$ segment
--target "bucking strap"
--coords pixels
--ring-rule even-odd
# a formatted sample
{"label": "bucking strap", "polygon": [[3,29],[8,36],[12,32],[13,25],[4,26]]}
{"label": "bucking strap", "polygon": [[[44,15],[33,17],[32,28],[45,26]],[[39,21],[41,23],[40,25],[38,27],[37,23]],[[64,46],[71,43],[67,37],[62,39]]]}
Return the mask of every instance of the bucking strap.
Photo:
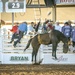
{"label": "bucking strap", "polygon": [[41,38],[39,33],[38,35],[38,42],[41,44],[42,43]]}

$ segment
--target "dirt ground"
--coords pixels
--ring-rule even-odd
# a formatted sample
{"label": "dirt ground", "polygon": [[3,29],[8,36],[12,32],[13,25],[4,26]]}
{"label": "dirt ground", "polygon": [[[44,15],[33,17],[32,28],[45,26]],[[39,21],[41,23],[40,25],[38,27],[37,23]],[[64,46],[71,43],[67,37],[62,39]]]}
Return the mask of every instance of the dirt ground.
{"label": "dirt ground", "polygon": [[54,64],[50,65],[52,64],[48,65],[50,64],[46,65],[25,65],[27,64],[20,65],[22,64],[18,65],[20,64],[16,65],[17,64],[13,65],[0,65],[0,75],[75,75],[75,65],[52,65]]}

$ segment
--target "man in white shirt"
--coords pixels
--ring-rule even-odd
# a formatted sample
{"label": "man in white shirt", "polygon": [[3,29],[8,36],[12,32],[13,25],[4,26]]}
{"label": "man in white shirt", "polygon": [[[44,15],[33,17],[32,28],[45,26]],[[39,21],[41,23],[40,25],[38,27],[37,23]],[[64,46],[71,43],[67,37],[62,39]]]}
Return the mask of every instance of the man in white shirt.
{"label": "man in white shirt", "polygon": [[27,34],[33,34],[35,30],[34,31],[33,25],[34,27],[34,22],[31,22],[30,26],[29,24],[28,26],[28,30]]}
{"label": "man in white shirt", "polygon": [[57,30],[61,32],[61,25],[60,27],[59,22],[56,22],[56,23],[54,27],[55,30]]}

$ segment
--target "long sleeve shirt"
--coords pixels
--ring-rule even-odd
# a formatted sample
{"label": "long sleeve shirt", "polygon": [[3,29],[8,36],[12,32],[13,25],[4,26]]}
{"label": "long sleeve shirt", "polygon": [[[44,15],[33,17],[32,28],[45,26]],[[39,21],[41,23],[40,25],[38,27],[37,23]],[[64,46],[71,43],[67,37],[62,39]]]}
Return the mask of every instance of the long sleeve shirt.
{"label": "long sleeve shirt", "polygon": [[19,25],[18,30],[25,32],[27,32],[27,24],[23,23]]}
{"label": "long sleeve shirt", "polygon": [[14,25],[10,31],[14,33],[17,32],[18,26],[16,24],[15,27]]}
{"label": "long sleeve shirt", "polygon": [[63,34],[67,37],[70,37],[71,35],[71,27],[69,26],[63,26],[62,29]]}

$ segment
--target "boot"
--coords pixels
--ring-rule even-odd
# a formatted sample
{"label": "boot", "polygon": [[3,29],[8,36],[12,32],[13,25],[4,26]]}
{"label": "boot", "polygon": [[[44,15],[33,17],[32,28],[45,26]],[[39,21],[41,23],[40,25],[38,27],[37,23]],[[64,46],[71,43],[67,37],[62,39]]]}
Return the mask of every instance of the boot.
{"label": "boot", "polygon": [[12,41],[11,41],[7,43],[12,43]]}
{"label": "boot", "polygon": [[15,41],[13,45],[15,48],[17,43],[17,42]]}

